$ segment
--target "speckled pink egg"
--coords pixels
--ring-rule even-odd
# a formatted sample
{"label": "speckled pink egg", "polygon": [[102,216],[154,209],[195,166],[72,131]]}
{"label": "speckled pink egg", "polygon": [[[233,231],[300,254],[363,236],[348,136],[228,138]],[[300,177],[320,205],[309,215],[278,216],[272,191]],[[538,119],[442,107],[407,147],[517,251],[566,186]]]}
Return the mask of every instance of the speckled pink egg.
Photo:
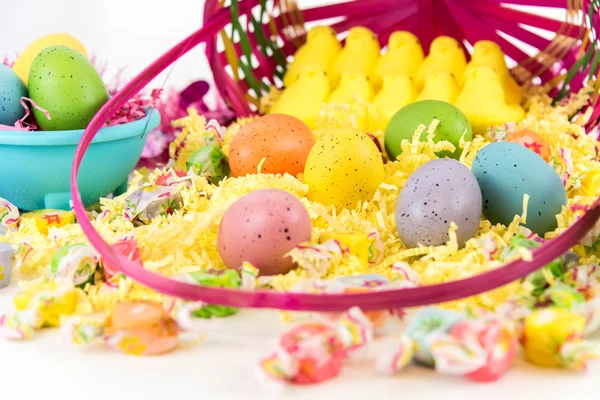
{"label": "speckled pink egg", "polygon": [[299,200],[291,194],[285,191],[274,189],[262,189],[243,196],[226,211],[220,223],[217,242],[219,253],[227,267],[236,269],[240,268],[244,261],[249,262],[259,269],[261,275],[273,275],[289,272],[295,265],[290,257],[284,257],[287,253],[300,243],[310,240],[312,227],[308,212]]}

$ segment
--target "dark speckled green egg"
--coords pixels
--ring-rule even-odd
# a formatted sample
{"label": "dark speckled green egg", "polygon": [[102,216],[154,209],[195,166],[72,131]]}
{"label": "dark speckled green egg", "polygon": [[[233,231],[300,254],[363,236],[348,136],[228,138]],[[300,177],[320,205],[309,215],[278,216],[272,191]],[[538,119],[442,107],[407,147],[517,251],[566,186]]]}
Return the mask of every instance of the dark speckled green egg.
{"label": "dark speckled green egg", "polygon": [[[458,146],[462,135],[465,134],[465,140],[468,141],[472,140],[472,128],[470,122],[461,110],[454,106],[445,102],[434,100],[424,100],[407,105],[398,111],[392,118],[386,128],[384,139],[385,148],[391,160],[395,160],[402,151],[401,146],[401,142],[405,139],[410,141],[419,125],[421,124],[428,126],[436,119],[440,121],[435,132],[434,142],[445,140],[451,142],[456,148],[455,153],[445,152],[438,153],[439,157],[450,157],[458,159],[462,151]],[[424,132],[421,137],[421,140],[425,140],[427,134]]]}
{"label": "dark speckled green egg", "polygon": [[109,100],[109,95],[101,77],[89,60],[77,51],[65,46],[50,46],[39,53],[34,60],[30,70],[29,81],[29,95],[39,106],[49,111],[52,120],[47,119],[41,111],[34,110],[35,117],[42,130],[73,130],[85,128],[95,114]]}
{"label": "dark speckled green egg", "polygon": [[518,144],[507,142],[498,142],[487,145],[479,151],[472,165],[472,171],[476,178],[481,189],[483,201],[483,213],[490,222],[507,225],[511,223],[515,215],[522,215],[524,194],[530,195],[527,212],[527,222],[525,226],[542,237],[546,232],[553,231],[557,226],[556,215],[561,212],[561,207],[567,204],[567,196],[560,177],[539,155],[525,147]]}

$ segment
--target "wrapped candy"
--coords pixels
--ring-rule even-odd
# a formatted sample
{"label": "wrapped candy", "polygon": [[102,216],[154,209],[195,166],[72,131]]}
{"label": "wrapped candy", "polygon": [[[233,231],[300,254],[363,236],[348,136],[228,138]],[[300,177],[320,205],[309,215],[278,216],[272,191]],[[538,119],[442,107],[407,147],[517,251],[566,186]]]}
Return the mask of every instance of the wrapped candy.
{"label": "wrapped candy", "polygon": [[20,217],[24,219],[33,219],[40,233],[47,235],[50,227],[55,227],[60,228],[75,222],[75,215],[72,211],[54,210],[39,210],[25,213]]}
{"label": "wrapped candy", "polygon": [[298,325],[287,331],[281,336],[277,350],[268,357],[262,360],[260,364],[262,371],[268,376],[277,380],[301,384],[309,384],[318,383],[333,378],[340,373],[342,366],[348,355],[355,359],[367,360],[370,356],[369,347],[373,339],[373,329],[368,319],[358,307],[353,307],[342,314],[337,323],[331,323],[314,321]]}
{"label": "wrapped candy", "polygon": [[349,233],[339,232],[323,232],[320,236],[321,244],[329,240],[334,240],[339,244],[343,251],[347,251],[351,254],[357,257],[362,265],[367,265],[369,261],[369,245],[370,247],[369,236],[363,232],[353,232]]}
{"label": "wrapped candy", "polygon": [[[337,278],[336,281],[340,283],[344,286],[344,293],[350,294],[353,293],[363,293],[382,288],[390,284],[389,279],[377,274],[365,274],[363,275],[358,275],[342,277]],[[387,310],[382,310],[378,311],[373,311],[365,312],[364,314],[369,320],[375,329],[379,329],[383,327],[391,313]]]}
{"label": "wrapped candy", "polygon": [[99,257],[97,253],[91,246],[84,244],[74,244],[58,248],[54,254],[49,267],[49,275],[54,278],[63,279],[68,279],[72,281],[73,285],[82,287],[87,283],[94,284],[94,275],[99,261]]}
{"label": "wrapped candy", "polygon": [[3,235],[8,231],[14,231],[17,229],[19,220],[19,213],[18,208],[11,203],[7,200],[0,197],[0,234]]}
{"label": "wrapped candy", "polygon": [[188,335],[180,329],[176,320],[170,317],[160,304],[147,301],[136,301],[117,304],[111,313],[104,320],[92,317],[75,317],[65,321],[62,328],[65,336],[73,343],[77,345],[89,346],[95,344],[105,344],[115,350],[132,355],[160,355],[171,351],[183,343],[198,339],[196,334]]}
{"label": "wrapped candy", "polygon": [[599,343],[583,340],[586,322],[584,317],[567,310],[554,307],[534,310],[525,319],[521,341],[526,359],[533,364],[546,367],[558,367],[562,366],[579,370],[585,368],[587,360],[600,358],[600,347]]}
{"label": "wrapped candy", "polygon": [[[126,257],[130,260],[143,265],[140,251],[136,239],[126,238],[125,239],[115,242],[112,246],[113,249]],[[102,263],[106,281],[108,282],[116,273],[116,269],[107,262],[103,260]]]}
{"label": "wrapped candy", "polygon": [[452,328],[449,333],[440,335],[430,342],[431,351],[437,371],[448,374],[463,375],[476,382],[489,382],[497,380],[509,370],[516,355],[517,341],[515,334],[508,326],[496,319],[488,320],[465,320],[457,322]]}
{"label": "wrapped candy", "polygon": [[406,331],[407,335],[415,342],[415,359],[419,362],[427,366],[433,366],[435,361],[430,350],[430,342],[442,334],[449,332],[455,324],[464,319],[463,315],[455,311],[432,307],[420,309],[408,320]]}
{"label": "wrapped candy", "polygon": [[524,146],[533,151],[543,158],[547,163],[550,159],[551,154],[550,152],[550,148],[548,144],[541,136],[534,132],[528,129],[524,129],[519,131],[510,133],[506,137],[506,141],[520,144]]}
{"label": "wrapped candy", "polygon": [[[185,281],[206,286],[229,288],[239,288],[242,282],[239,274],[236,270],[228,269],[218,270],[210,269],[186,273],[182,277]],[[238,313],[238,308],[220,305],[206,304],[202,303],[192,311],[192,316],[199,318],[225,317]],[[246,265],[246,271],[250,271],[249,265]]]}
{"label": "wrapped candy", "polygon": [[5,243],[0,243],[0,288],[7,287],[10,283],[11,276],[12,270],[12,263],[14,251],[12,245]]}
{"label": "wrapped candy", "polygon": [[152,185],[143,187],[130,194],[126,199],[126,211],[130,212],[134,220],[146,225],[153,219],[162,216],[170,215],[180,208],[182,200],[179,191],[174,187],[156,186]]}
{"label": "wrapped candy", "polygon": [[190,155],[187,161],[187,165],[188,169],[194,169],[197,174],[206,178],[211,184],[217,184],[231,173],[227,157],[222,151],[220,147],[217,144],[213,143],[202,147]]}
{"label": "wrapped candy", "polygon": [[184,181],[187,185],[191,185],[191,178],[186,173],[179,171],[174,170],[170,169],[156,178],[156,186],[175,186]]}
{"label": "wrapped candy", "polygon": [[415,345],[413,340],[406,335],[401,334],[394,337],[388,338],[385,342],[383,348],[376,359],[376,369],[379,373],[387,375],[395,375],[405,367],[412,361],[414,354],[414,349]]}
{"label": "wrapped candy", "polygon": [[278,349],[270,356],[261,361],[261,367],[266,374],[273,378],[300,384],[309,384],[318,383],[333,378],[339,374],[346,357],[346,349],[339,337],[335,328],[327,324],[316,322],[311,322],[294,327],[283,335],[280,340]]}
{"label": "wrapped candy", "polygon": [[538,299],[537,305],[551,305],[559,308],[570,309],[576,305],[581,304],[585,302],[585,297],[576,289],[563,283],[558,283],[544,291],[542,295]]}

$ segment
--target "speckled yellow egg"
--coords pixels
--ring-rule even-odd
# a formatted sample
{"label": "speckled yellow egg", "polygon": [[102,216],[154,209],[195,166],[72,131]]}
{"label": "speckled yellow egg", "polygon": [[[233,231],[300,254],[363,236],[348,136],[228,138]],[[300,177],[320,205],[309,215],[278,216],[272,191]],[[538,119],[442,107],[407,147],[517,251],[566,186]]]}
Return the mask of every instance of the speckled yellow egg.
{"label": "speckled yellow egg", "polygon": [[383,159],[374,142],[364,133],[358,130],[349,128],[344,128],[331,131],[320,138],[309,153],[304,172],[304,181],[309,186],[308,199],[327,205],[333,205],[337,208],[355,208],[358,203],[370,200],[382,182],[384,177]]}

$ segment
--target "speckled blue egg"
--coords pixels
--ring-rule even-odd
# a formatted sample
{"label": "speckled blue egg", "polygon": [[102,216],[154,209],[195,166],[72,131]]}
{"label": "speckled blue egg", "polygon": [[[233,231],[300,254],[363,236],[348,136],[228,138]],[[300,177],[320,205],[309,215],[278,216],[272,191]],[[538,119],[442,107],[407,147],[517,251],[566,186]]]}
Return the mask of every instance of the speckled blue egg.
{"label": "speckled blue egg", "polygon": [[523,200],[525,193],[530,196],[528,206],[526,227],[541,236],[557,227],[556,215],[561,212],[561,207],[567,204],[567,196],[561,180],[555,171],[538,155],[533,151],[519,144],[507,142],[498,142],[487,145],[479,151],[472,165],[472,170],[481,188],[483,200],[483,212],[486,218],[494,224],[499,223],[506,225],[511,223],[515,215],[521,215],[523,210]]}
{"label": "speckled blue egg", "polygon": [[452,159],[445,158],[431,161],[421,166],[409,177],[401,191],[396,204],[395,217],[397,231],[403,243],[409,247],[415,247],[419,244],[427,246],[437,246],[446,243],[449,239],[448,233],[452,221],[459,227],[456,232],[458,241],[461,246],[469,239],[475,235],[478,229],[482,211],[482,197],[477,181],[471,172],[464,164]]}
{"label": "speckled blue egg", "polygon": [[25,110],[20,103],[20,97],[27,97],[27,90],[24,83],[12,69],[5,65],[0,63],[0,124],[7,125],[12,125],[18,120],[24,116]]}

